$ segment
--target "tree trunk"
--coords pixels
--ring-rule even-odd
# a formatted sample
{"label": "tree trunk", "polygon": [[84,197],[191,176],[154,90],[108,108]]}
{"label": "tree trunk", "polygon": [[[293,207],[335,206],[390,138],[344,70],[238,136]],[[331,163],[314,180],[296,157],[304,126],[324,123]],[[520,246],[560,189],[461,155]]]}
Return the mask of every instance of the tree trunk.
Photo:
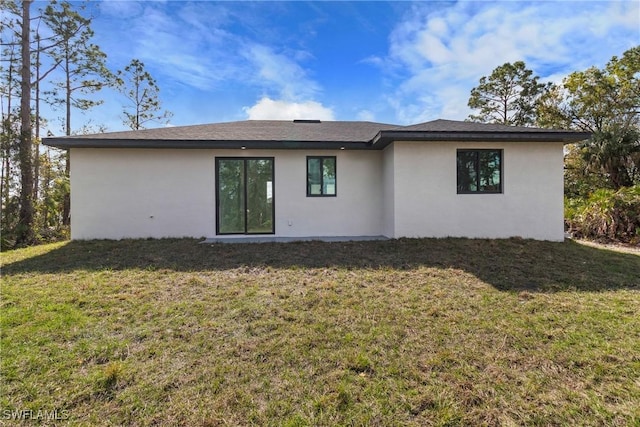
{"label": "tree trunk", "polygon": [[[71,136],[71,92],[70,69],[69,49],[67,46],[65,57],[66,89],[66,115],[65,132],[67,136]],[[63,213],[62,224],[66,226],[70,226],[70,194],[67,190],[64,195],[63,202]],[[68,148],[65,156],[65,177],[70,180],[70,151]]]}
{"label": "tree trunk", "polygon": [[38,34],[37,37],[36,58],[35,99],[35,129],[34,160],[34,178],[33,199],[34,203],[38,204],[39,194],[39,183],[40,161],[39,145],[40,141],[39,137],[40,125],[40,84],[39,86],[40,78],[40,39]]}
{"label": "tree trunk", "polygon": [[629,174],[626,167],[618,162],[613,160],[613,164],[609,166],[607,172],[613,187],[616,191],[623,187],[627,187],[632,186],[633,183]]}
{"label": "tree trunk", "polygon": [[[62,224],[66,226],[70,226],[70,194],[67,190],[64,195],[63,202],[63,213]],[[67,150],[65,156],[65,177],[70,180],[70,150]]]}
{"label": "tree trunk", "polygon": [[19,156],[21,173],[20,210],[16,244],[21,245],[33,244],[35,237],[33,227],[33,180],[32,157],[32,129],[30,103],[31,99],[30,46],[30,12],[31,0],[22,0],[22,23],[21,46],[22,51],[21,87],[21,127]]}
{"label": "tree trunk", "polygon": [[7,149],[5,153],[3,153],[2,178],[2,183],[0,186],[0,197],[2,197],[2,202],[5,209],[9,206],[9,191],[11,167],[10,162],[10,150]]}
{"label": "tree trunk", "polygon": [[46,157],[45,176],[43,184],[43,198],[44,202],[42,205],[42,225],[43,229],[47,229],[49,226],[49,201],[48,201],[50,189],[51,173],[51,161],[50,150],[47,146],[46,153]]}
{"label": "tree trunk", "polygon": [[12,85],[13,81],[13,63],[14,57],[12,48],[9,60],[7,86],[7,113],[6,118],[2,115],[3,121],[2,125],[7,139],[3,154],[2,181],[0,188],[0,196],[2,199],[2,205],[6,210],[9,205],[9,192],[10,184],[11,164],[10,160],[11,154],[11,141],[13,137],[12,125],[13,126],[11,113],[12,109],[12,101],[13,89]]}

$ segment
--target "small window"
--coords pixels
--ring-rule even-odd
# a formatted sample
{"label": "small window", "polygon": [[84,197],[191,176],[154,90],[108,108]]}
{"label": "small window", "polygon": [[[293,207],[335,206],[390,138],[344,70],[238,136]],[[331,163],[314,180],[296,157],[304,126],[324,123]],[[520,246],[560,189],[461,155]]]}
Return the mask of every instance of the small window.
{"label": "small window", "polygon": [[307,196],[317,197],[330,196],[336,196],[336,157],[318,156],[307,157]]}
{"label": "small window", "polygon": [[502,150],[493,150],[484,149],[480,150],[457,150],[457,194],[463,194],[486,193],[502,193]]}

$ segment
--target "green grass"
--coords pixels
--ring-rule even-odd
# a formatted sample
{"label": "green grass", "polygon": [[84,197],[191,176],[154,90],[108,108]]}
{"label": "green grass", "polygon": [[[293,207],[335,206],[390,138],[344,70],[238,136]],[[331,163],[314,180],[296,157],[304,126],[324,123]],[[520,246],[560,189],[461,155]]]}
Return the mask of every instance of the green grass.
{"label": "green grass", "polygon": [[[377,242],[202,245],[193,240],[103,241],[60,243],[2,253],[0,423],[11,423],[10,410],[57,411],[67,420],[50,421],[59,425],[266,425],[293,426],[374,425],[457,426],[640,425],[640,256],[579,245],[518,240],[405,239]],[[39,425],[42,420],[25,420],[25,425]]]}

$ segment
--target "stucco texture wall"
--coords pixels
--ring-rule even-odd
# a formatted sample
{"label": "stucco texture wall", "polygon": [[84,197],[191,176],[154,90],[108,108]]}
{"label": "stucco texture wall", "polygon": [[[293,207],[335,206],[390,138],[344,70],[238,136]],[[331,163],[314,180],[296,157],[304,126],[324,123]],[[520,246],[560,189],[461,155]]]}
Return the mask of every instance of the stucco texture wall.
{"label": "stucco texture wall", "polygon": [[[326,150],[310,151],[279,150],[271,152],[275,157],[276,209],[276,236],[291,237],[326,236],[374,236],[382,234],[382,196],[381,185],[382,153],[378,151],[336,151]],[[336,156],[336,197],[306,197],[306,156]]]}
{"label": "stucco texture wall", "polygon": [[[515,236],[560,242],[564,238],[563,221],[563,156],[561,143],[513,143],[395,142],[383,151],[320,150],[314,151],[290,150],[107,149],[87,149],[75,148],[71,150],[71,217],[72,239],[171,237],[215,237],[215,157],[274,157],[275,177],[275,237],[340,236],[439,237],[502,238]],[[503,194],[456,194],[456,150],[462,148],[503,149]],[[306,197],[306,159],[308,155],[337,156],[337,197]]]}
{"label": "stucco texture wall", "polygon": [[199,237],[215,234],[215,224],[212,220],[214,212],[214,161],[212,156],[204,156],[196,150],[83,149],[71,149],[71,239],[87,239],[104,238],[111,239],[157,237]]}
{"label": "stucco texture wall", "polygon": [[[563,158],[562,143],[468,143],[436,142],[430,143],[408,142],[395,142],[393,151],[395,168],[393,184],[395,201],[393,237],[450,237],[491,238],[522,237],[543,240],[562,241],[564,237],[563,218]],[[465,148],[490,149],[503,149],[503,194],[456,194],[456,150]]]}
{"label": "stucco texture wall", "polygon": [[[325,236],[374,236],[382,233],[381,151],[353,151],[243,150],[153,149],[91,149],[73,148],[71,152],[71,205],[72,239],[120,238],[205,237],[215,236],[215,157],[274,157],[276,218],[275,223],[275,236],[292,237]],[[306,197],[306,159],[308,155],[337,156],[337,197]]]}

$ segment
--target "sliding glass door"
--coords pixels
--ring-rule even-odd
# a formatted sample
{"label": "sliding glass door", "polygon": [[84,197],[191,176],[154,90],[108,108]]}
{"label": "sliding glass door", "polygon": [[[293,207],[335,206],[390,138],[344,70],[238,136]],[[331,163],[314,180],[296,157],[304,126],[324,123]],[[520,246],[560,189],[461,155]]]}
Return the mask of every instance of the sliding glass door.
{"label": "sliding glass door", "polygon": [[217,207],[216,230],[217,234],[274,234],[274,158],[216,158],[216,201]]}

